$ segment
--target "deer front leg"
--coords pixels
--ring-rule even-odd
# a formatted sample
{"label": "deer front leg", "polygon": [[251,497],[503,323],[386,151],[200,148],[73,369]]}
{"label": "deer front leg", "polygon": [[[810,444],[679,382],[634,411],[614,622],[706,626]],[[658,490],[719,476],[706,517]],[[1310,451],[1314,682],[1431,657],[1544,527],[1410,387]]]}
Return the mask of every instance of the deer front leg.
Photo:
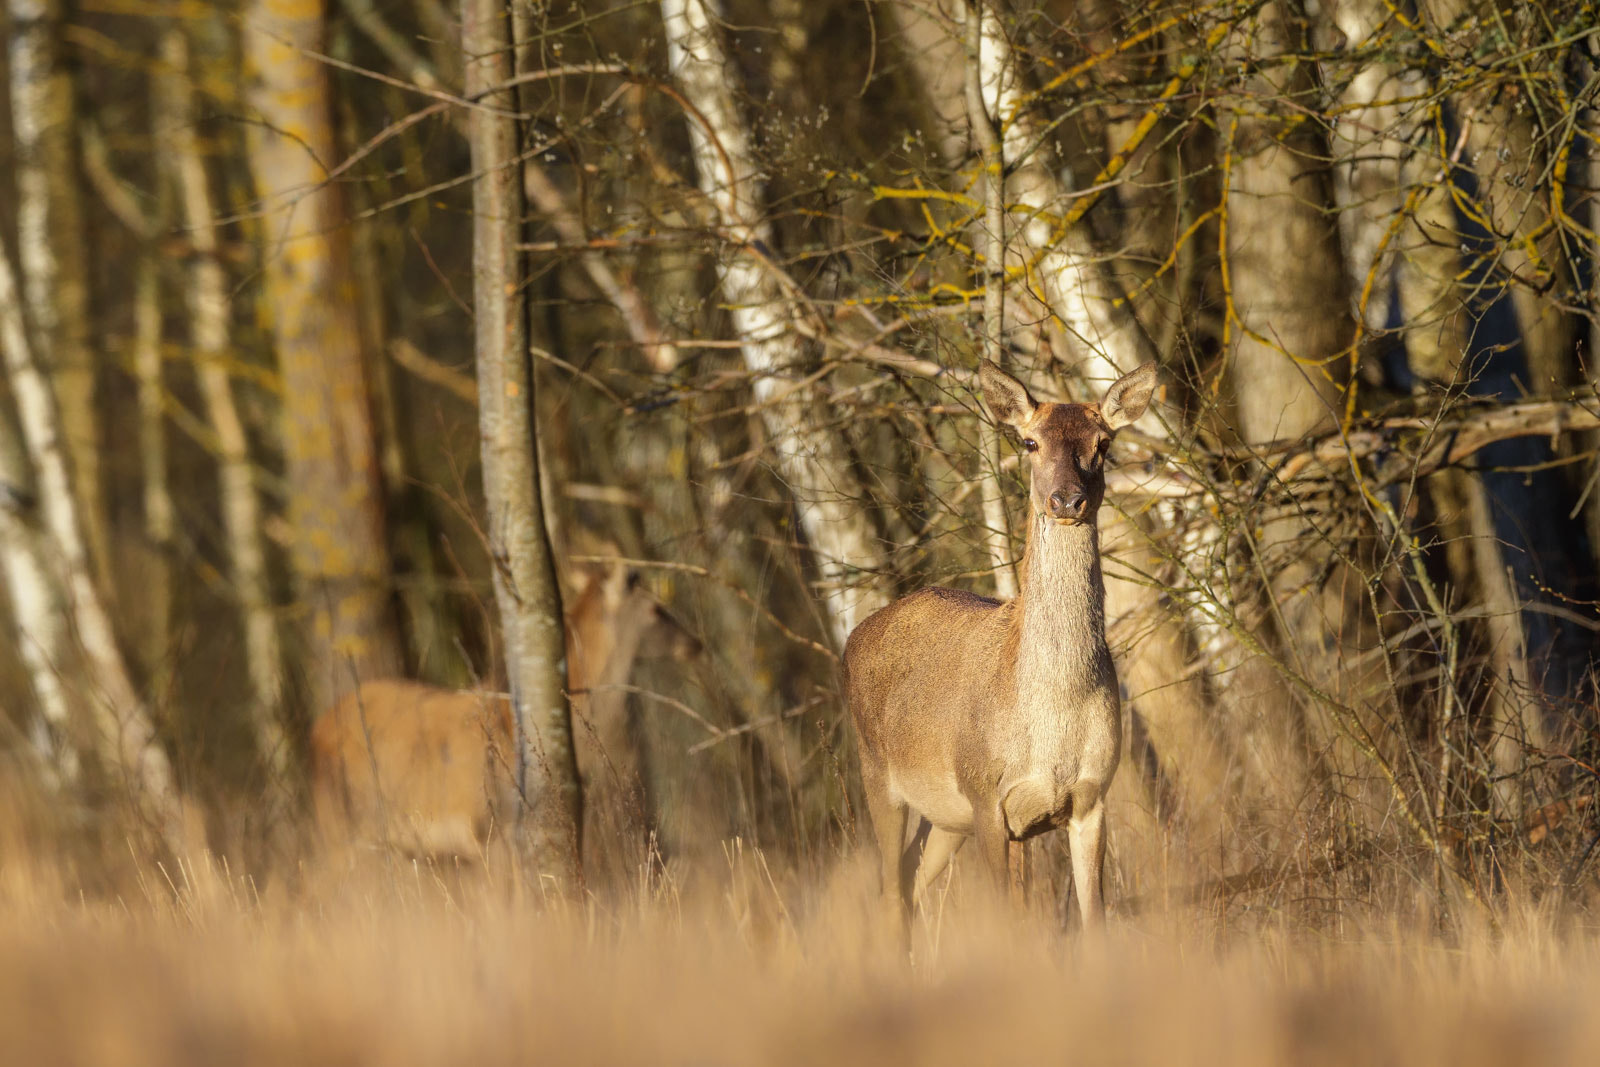
{"label": "deer front leg", "polygon": [[975,805],[974,818],[974,838],[986,868],[1001,899],[1005,898],[1009,881],[1008,848],[1009,834],[1003,808],[997,800],[993,805]]}
{"label": "deer front leg", "polygon": [[926,896],[934,881],[944,872],[950,861],[966,840],[966,835],[931,827],[923,847],[920,864],[915,873],[913,902],[925,907]]}
{"label": "deer front leg", "polygon": [[1091,797],[1075,796],[1072,815],[1067,827],[1069,838],[1074,887],[1078,901],[1083,927],[1087,930],[1104,928],[1105,912],[1102,894],[1102,880],[1105,844],[1105,804],[1097,788]]}

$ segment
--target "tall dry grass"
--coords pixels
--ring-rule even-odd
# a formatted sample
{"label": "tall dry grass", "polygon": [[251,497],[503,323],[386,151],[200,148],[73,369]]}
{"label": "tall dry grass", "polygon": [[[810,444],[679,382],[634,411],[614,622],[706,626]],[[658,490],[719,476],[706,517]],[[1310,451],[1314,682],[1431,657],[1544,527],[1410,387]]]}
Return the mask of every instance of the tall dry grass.
{"label": "tall dry grass", "polygon": [[1151,906],[1116,916],[1102,940],[1063,930],[1046,914],[1018,915],[988,903],[970,882],[956,877],[917,923],[911,963],[876,936],[870,862],[850,851],[801,870],[733,841],[715,869],[665,870],[605,899],[555,900],[501,858],[476,871],[372,857],[360,864],[307,862],[251,877],[204,855],[175,864],[56,848],[15,829],[0,831],[0,1062],[22,1064],[142,1064],[861,1063],[1116,1062],[1266,1064],[1480,1064],[1590,1062],[1600,1043],[1600,936],[1574,912],[1527,904],[1455,919],[1444,930],[1370,911],[1323,930],[1294,921],[1283,908]]}

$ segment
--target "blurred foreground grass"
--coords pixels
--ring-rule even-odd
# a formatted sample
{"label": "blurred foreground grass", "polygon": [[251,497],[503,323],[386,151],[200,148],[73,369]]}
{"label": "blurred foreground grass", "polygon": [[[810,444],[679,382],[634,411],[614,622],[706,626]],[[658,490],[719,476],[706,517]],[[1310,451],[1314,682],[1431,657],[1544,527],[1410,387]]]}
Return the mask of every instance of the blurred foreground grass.
{"label": "blurred foreground grass", "polygon": [[1429,934],[1380,920],[1334,937],[1280,925],[1273,917],[1225,921],[1202,907],[1119,917],[1098,944],[1036,916],[1018,917],[988,906],[960,885],[916,931],[916,964],[908,964],[874,940],[868,867],[858,858],[842,857],[822,876],[776,875],[756,851],[731,846],[723,869],[681,886],[671,873],[615,903],[550,901],[517,877],[381,862],[360,873],[309,869],[264,889],[203,859],[171,870],[132,862],[132,884],[93,896],[75,890],[70,871],[13,851],[0,857],[0,1062],[8,1064],[407,1064],[616,1063],[713,1064],[1053,1063],[1424,1064],[1592,1063],[1600,1044],[1600,937],[1581,921],[1522,908],[1492,924],[1455,923],[1450,934]]}

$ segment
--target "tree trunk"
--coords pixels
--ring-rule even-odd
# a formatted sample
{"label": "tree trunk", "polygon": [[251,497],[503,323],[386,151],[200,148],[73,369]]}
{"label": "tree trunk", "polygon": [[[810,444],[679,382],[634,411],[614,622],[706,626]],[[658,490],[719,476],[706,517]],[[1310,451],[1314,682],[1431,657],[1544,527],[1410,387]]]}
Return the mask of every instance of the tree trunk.
{"label": "tree trunk", "polygon": [[[981,229],[983,261],[977,267],[984,279],[984,301],[982,327],[983,358],[1003,368],[1005,323],[1004,303],[1007,254],[1005,216],[1005,151],[983,99],[984,46],[980,19],[969,17],[965,32],[965,94],[972,144],[980,150],[986,213]],[[1011,534],[998,477],[1000,434],[987,420],[980,428],[980,494],[987,545],[994,577],[995,596],[1007,600],[1017,597],[1018,589],[1011,545]]]}
{"label": "tree trunk", "polygon": [[77,723],[72,692],[65,680],[72,668],[72,650],[63,597],[35,519],[37,500],[27,456],[9,410],[0,409],[0,562],[3,566],[20,660],[27,671],[40,716],[29,732],[42,769],[55,787],[70,788],[77,783],[80,772]]}
{"label": "tree trunk", "polygon": [[0,239],[0,346],[16,403],[23,438],[34,470],[43,529],[52,542],[51,553],[58,569],[56,580],[65,594],[66,627],[77,636],[93,692],[89,702],[94,718],[93,742],[99,748],[108,771],[116,773],[133,802],[175,851],[183,846],[187,826],[167,756],[157,738],[152,721],[128,674],[110,619],[93,578],[54,393],[33,352],[20,311],[9,251]]}
{"label": "tree trunk", "polygon": [[50,375],[59,405],[65,449],[91,563],[97,582],[109,577],[105,507],[101,490],[99,420],[96,409],[96,369],[89,336],[90,309],[87,247],[78,168],[76,111],[73,82],[60,53],[65,4],[60,0],[6,0],[10,15],[9,66],[16,171],[18,254],[23,293],[29,308],[41,367]]}
{"label": "tree trunk", "polygon": [[139,406],[139,448],[142,491],[144,536],[150,555],[144,637],[141,643],[152,691],[159,694],[169,691],[171,676],[173,599],[172,562],[176,524],[168,469],[166,439],[166,399],[161,346],[163,341],[158,261],[153,253],[147,252],[140,257],[135,288],[133,364]]}
{"label": "tree trunk", "polygon": [[793,395],[785,376],[805,367],[804,349],[786,323],[782,292],[773,268],[764,261],[774,247],[756,162],[731,89],[737,79],[727,60],[716,23],[723,19],[718,0],[661,0],[670,69],[698,116],[689,117],[689,130],[701,189],[715,206],[726,244],[717,261],[722,291],[780,472],[795,497],[800,523],[817,561],[828,620],[838,648],[861,620],[888,602],[874,570],[880,559],[861,484],[851,466],[844,440],[832,427],[823,426],[811,405]]}
{"label": "tree trunk", "polygon": [[[1561,226],[1550,226],[1550,206],[1544,198],[1550,185],[1543,178],[1552,160],[1544,147],[1550,142],[1536,122],[1536,109],[1528,107],[1523,93],[1506,92],[1494,80],[1454,95],[1452,108],[1466,145],[1461,161],[1475,175],[1475,190],[1459,190],[1472,215],[1487,221],[1490,231],[1471,243],[1477,255],[1494,260],[1496,281],[1509,284],[1527,366],[1527,387],[1536,394],[1556,394],[1578,379],[1572,348],[1574,324],[1560,299],[1551,299],[1546,292],[1563,293],[1571,286],[1572,269],[1565,257]],[[1493,12],[1504,0],[1420,0],[1427,34],[1459,54],[1481,55],[1483,39],[1496,40],[1495,49],[1514,49],[1520,45],[1498,39],[1506,23]]]}
{"label": "tree trunk", "polygon": [[[522,181],[515,120],[479,107],[470,111],[469,128],[473,173],[473,261],[480,428],[489,542],[507,674],[518,734],[518,783],[523,803],[523,835],[532,863],[567,887],[581,877],[581,799],[573,747],[561,598],[542,506],[535,400],[519,245],[523,220]],[[463,0],[461,11],[466,95],[498,109],[514,109],[514,94],[492,88],[510,79],[513,42],[510,13],[503,0]]]}
{"label": "tree trunk", "polygon": [[[1470,291],[1460,283],[1467,275],[1460,256],[1463,243],[1450,190],[1450,146],[1426,139],[1431,151],[1412,150],[1422,119],[1420,108],[1408,114],[1392,101],[1424,99],[1430,90],[1424,75],[1376,58],[1358,73],[1342,95],[1351,119],[1338,127],[1350,143],[1336,146],[1336,182],[1347,272],[1359,317],[1368,330],[1382,329],[1392,318],[1400,322],[1409,367],[1419,390],[1463,387],[1462,373],[1484,342],[1474,343]],[[1495,735],[1490,747],[1497,772],[1508,775],[1523,767],[1522,741],[1541,749],[1546,741],[1537,710],[1526,697],[1530,678],[1516,590],[1508,575],[1483,478],[1468,470],[1443,470],[1425,481],[1451,587],[1443,592],[1451,610],[1471,608],[1482,617],[1463,626],[1488,657],[1490,679],[1483,695]],[[1391,17],[1384,0],[1342,0],[1334,16],[1349,48],[1361,48]],[[1467,750],[1449,730],[1459,699],[1452,690],[1444,692],[1438,716],[1442,779],[1449,776],[1451,749]],[[1512,804],[1516,783],[1507,777],[1498,789],[1503,803]],[[1389,309],[1391,291],[1398,296],[1398,309]],[[1445,678],[1440,687],[1454,687],[1457,679]]]}
{"label": "tree trunk", "polygon": [[[986,108],[1000,119],[1005,156],[1026,159],[1012,174],[1007,199],[1028,218],[1017,230],[1024,257],[1038,264],[1038,279],[1051,311],[1067,330],[1084,399],[1099,400],[1100,391],[1124,372],[1159,357],[1103,257],[1096,255],[1081,221],[1060,232],[1044,219],[1070,211],[1073,204],[1057,179],[1058,168],[1024,104],[1024,87],[1015,70],[1011,43],[993,10],[973,3],[966,10],[982,19],[982,84]],[[1198,672],[1190,671],[1183,683],[1169,684],[1174,666],[1189,664],[1195,653],[1182,621],[1163,608],[1160,583],[1150,580],[1161,565],[1150,534],[1112,507],[1100,518],[1108,627],[1132,703],[1141,713],[1160,765],[1175,774],[1191,836],[1199,851],[1214,854],[1225,810],[1217,801],[1229,774],[1215,728],[1216,710],[1211,707]],[[1153,404],[1137,429],[1160,439],[1167,435]],[[924,70],[925,82],[939,77],[937,70]],[[1153,513],[1144,522],[1159,522]]]}
{"label": "tree trunk", "polygon": [[361,680],[396,675],[403,666],[390,605],[390,570],[375,441],[348,251],[348,229],[336,188],[325,180],[335,144],[330,125],[327,67],[312,54],[323,52],[323,4],[317,1],[251,0],[245,18],[246,94],[258,121],[249,124],[249,157],[256,188],[264,204],[264,297],[283,381],[283,441],[290,494],[291,557],[307,618],[301,629],[309,635],[308,693],[313,709],[323,709]]}
{"label": "tree trunk", "polygon": [[[1585,357],[1587,377],[1590,387],[1600,393],[1600,105],[1596,100],[1584,113],[1584,131],[1588,140],[1587,163],[1588,204],[1587,225],[1595,236],[1589,240],[1588,253],[1590,263],[1589,324]],[[1585,502],[1586,524],[1592,556],[1600,566],[1600,497],[1599,486],[1591,484]],[[1600,42],[1591,37],[1587,44],[1588,55],[1584,63],[1591,78],[1600,76]],[[1586,447],[1600,449],[1600,433],[1589,437]],[[1588,469],[1595,470],[1595,460]]]}
{"label": "tree trunk", "polygon": [[187,295],[197,380],[218,445],[219,496],[234,589],[239,604],[250,693],[249,717],[260,756],[280,790],[294,782],[294,753],[281,720],[282,660],[249,441],[234,398],[227,364],[231,354],[232,301],[222,263],[208,177],[199,148],[192,95],[188,43],[182,30],[174,27],[164,34],[157,126],[163,139],[162,156],[176,190],[183,226],[193,248]]}
{"label": "tree trunk", "polygon": [[[577,257],[594,286],[616,308],[631,339],[639,347],[652,371],[669,374],[679,362],[679,352],[665,337],[655,311],[636,286],[618,275],[598,250],[580,251]],[[424,89],[444,88],[434,66],[384,20],[373,0],[346,0],[344,5],[351,18],[406,78]],[[524,192],[565,244],[575,249],[583,247],[588,238],[582,218],[572,207],[564,193],[546,173],[536,156],[523,160]],[[465,133],[465,113],[457,109],[451,116],[456,128]],[[529,52],[527,48],[520,48],[519,55]]]}
{"label": "tree trunk", "polygon": [[[1228,364],[1235,404],[1235,432],[1246,445],[1296,438],[1330,425],[1339,406],[1344,361],[1334,362],[1353,333],[1347,317],[1342,259],[1331,217],[1325,145],[1318,144],[1311,124],[1291,120],[1289,110],[1315,90],[1304,64],[1267,65],[1246,81],[1244,93],[1219,112],[1226,179],[1221,251]],[[1277,631],[1276,653],[1304,677],[1329,692],[1360,691],[1355,678],[1343,676],[1339,654],[1358,646],[1345,643],[1348,605],[1339,571],[1327,573],[1333,548],[1306,515],[1291,509],[1251,519],[1258,533],[1246,551],[1249,567],[1265,575],[1264,628]],[[1256,776],[1287,805],[1303,804],[1313,758],[1308,729],[1301,696],[1277,678],[1268,662],[1256,655],[1240,662],[1228,688],[1244,717],[1245,749],[1256,758]],[[1265,61],[1296,49],[1300,25],[1277,0],[1234,29],[1227,51]]]}
{"label": "tree trunk", "polygon": [[[982,81],[985,101],[1000,128],[1005,158],[1025,160],[1011,172],[1009,199],[1028,219],[1018,230],[1033,266],[1030,276],[1036,278],[1049,307],[1065,329],[1074,373],[1082,384],[1085,399],[1095,399],[1122,374],[1158,357],[1148,337],[1126,304],[1126,294],[1092,244],[1086,227],[1075,223],[1065,226],[1051,220],[1082,213],[1081,201],[1068,200],[1050,149],[1032,123],[1005,26],[987,5],[974,2],[966,12],[981,19],[983,44]],[[1139,423],[1141,429],[1160,433],[1160,422],[1152,413]]]}

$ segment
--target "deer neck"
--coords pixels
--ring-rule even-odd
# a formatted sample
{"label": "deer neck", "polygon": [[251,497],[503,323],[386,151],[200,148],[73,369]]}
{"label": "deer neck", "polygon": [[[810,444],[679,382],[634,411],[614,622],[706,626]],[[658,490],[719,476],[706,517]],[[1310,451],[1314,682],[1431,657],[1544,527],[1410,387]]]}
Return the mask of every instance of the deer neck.
{"label": "deer neck", "polygon": [[1071,702],[1108,682],[1110,658],[1104,632],[1104,586],[1100,562],[1097,527],[1093,524],[1065,526],[1030,509],[1028,537],[1023,563],[1021,588],[1012,619],[1016,632],[1016,675],[1019,695],[1048,694]]}

